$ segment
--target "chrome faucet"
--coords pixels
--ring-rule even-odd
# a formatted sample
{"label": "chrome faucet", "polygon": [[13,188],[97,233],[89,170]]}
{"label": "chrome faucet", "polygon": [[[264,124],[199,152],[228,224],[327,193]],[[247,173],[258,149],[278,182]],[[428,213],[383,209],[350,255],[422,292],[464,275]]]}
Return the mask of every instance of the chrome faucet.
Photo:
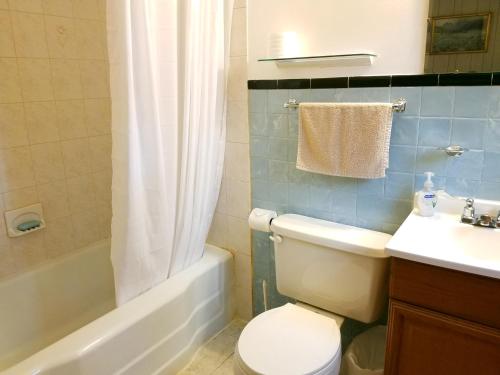
{"label": "chrome faucet", "polygon": [[495,218],[488,214],[481,214],[477,215],[475,214],[474,199],[472,198],[468,198],[462,214],[461,218],[461,222],[463,223],[489,228],[500,228],[500,210]]}
{"label": "chrome faucet", "polygon": [[471,224],[475,224],[475,209],[473,205],[474,203],[474,199],[469,197],[466,201],[466,205],[463,210],[463,213],[461,218],[461,222],[464,223]]}

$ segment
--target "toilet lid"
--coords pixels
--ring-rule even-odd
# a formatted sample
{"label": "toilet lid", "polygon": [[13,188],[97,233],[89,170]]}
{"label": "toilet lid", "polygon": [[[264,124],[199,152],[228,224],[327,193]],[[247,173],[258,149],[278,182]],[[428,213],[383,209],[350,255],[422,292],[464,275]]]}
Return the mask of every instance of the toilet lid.
{"label": "toilet lid", "polygon": [[273,309],[259,315],[250,321],[241,333],[237,348],[240,358],[251,371],[262,374],[309,374],[317,372],[334,360],[340,350],[340,332],[335,320],[289,303],[281,307]]}

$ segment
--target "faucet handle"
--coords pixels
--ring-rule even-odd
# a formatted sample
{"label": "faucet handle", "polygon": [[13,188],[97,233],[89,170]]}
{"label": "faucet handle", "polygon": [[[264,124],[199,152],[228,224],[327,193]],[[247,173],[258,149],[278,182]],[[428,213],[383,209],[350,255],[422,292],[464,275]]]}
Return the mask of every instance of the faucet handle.
{"label": "faucet handle", "polygon": [[479,216],[479,218],[478,222],[480,226],[488,227],[492,226],[493,220],[491,216],[486,214],[483,214]]}
{"label": "faucet handle", "polygon": [[475,216],[474,199],[469,197],[466,201],[466,205],[463,210],[463,213],[461,218],[461,222],[471,224],[473,224],[475,220]]}

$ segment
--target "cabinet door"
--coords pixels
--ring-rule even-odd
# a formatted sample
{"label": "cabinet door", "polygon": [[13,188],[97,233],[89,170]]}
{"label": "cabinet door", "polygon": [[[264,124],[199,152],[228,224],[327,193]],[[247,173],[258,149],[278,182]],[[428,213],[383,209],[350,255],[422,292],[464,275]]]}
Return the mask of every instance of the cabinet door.
{"label": "cabinet door", "polygon": [[393,300],[390,301],[390,309],[388,337],[386,350],[385,375],[500,375],[500,331],[498,330],[420,308]]}

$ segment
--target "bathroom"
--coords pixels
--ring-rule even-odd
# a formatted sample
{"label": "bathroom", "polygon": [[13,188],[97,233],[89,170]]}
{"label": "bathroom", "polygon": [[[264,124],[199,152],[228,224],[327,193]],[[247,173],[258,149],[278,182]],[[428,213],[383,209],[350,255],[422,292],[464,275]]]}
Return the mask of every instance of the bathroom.
{"label": "bathroom", "polygon": [[[0,0],[0,374],[106,375],[111,374],[331,374],[335,375],[500,374],[500,46],[500,2],[492,0],[380,0],[375,7],[370,0]],[[345,126],[346,138],[331,136],[335,126]],[[328,166],[310,167],[317,155]],[[347,156],[342,169],[334,161]]]}

